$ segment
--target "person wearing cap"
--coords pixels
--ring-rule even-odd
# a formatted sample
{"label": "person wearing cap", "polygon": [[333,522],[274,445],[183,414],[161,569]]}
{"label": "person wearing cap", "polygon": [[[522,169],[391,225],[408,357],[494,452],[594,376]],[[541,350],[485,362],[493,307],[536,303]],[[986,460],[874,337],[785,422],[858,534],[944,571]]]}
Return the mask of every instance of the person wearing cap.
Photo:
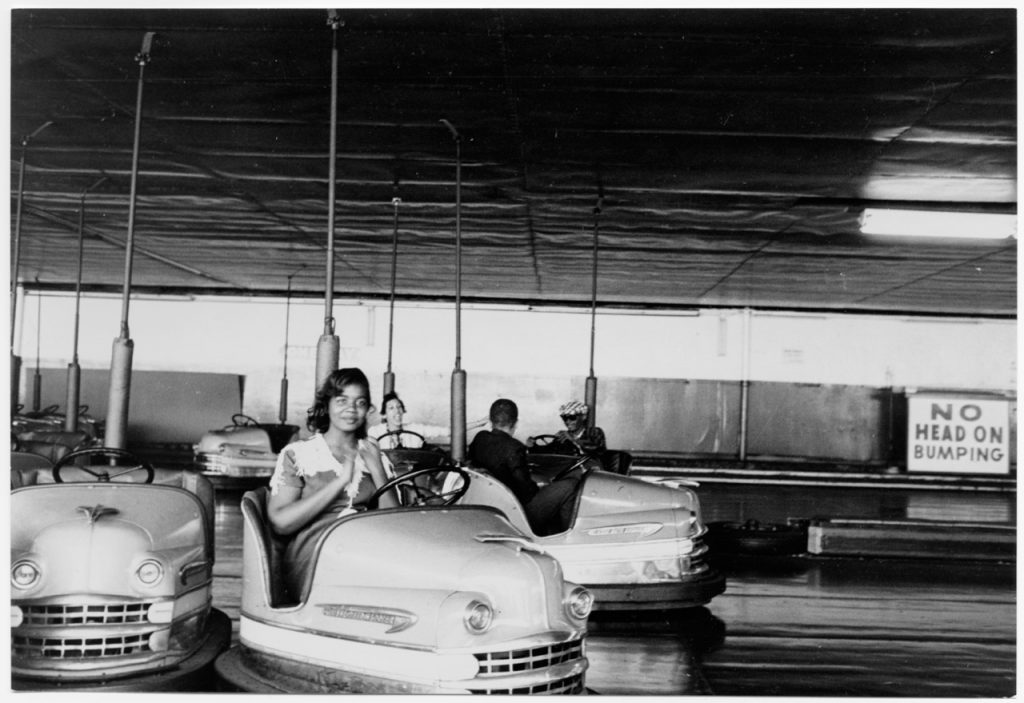
{"label": "person wearing cap", "polygon": [[588,427],[587,422],[590,410],[586,404],[578,400],[572,400],[562,405],[559,410],[559,415],[567,428],[556,433],[556,438],[552,444],[552,451],[556,451],[553,445],[565,445],[565,453],[583,454],[598,457],[604,454],[607,448],[605,434],[599,426]]}

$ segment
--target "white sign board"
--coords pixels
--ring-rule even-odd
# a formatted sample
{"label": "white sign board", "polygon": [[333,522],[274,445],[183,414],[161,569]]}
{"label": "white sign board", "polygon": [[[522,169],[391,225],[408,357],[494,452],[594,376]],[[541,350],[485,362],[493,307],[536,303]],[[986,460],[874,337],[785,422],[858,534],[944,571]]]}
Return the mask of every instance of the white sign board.
{"label": "white sign board", "polygon": [[1004,399],[983,398],[936,394],[913,394],[908,397],[907,471],[977,474],[1009,473],[1010,436],[1009,419],[1009,401]]}

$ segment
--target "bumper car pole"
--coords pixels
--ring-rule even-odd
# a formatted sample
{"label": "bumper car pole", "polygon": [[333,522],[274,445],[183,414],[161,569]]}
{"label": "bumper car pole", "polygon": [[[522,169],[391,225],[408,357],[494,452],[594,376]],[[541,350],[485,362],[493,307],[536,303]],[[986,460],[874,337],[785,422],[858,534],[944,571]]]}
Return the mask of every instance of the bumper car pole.
{"label": "bumper car pole", "polygon": [[595,341],[596,331],[596,306],[598,275],[599,227],[599,220],[602,209],[602,202],[603,198],[599,196],[594,212],[593,250],[592,273],[591,326],[589,375],[585,383],[585,402],[589,409],[587,423],[590,428],[594,427],[596,423],[597,381],[594,370]]}
{"label": "bumper car pole", "polygon": [[451,384],[451,440],[450,451],[452,460],[458,464],[464,463],[466,458],[466,398],[467,378],[466,373],[461,367],[461,136],[448,120],[442,119],[441,122],[451,131],[456,147],[456,196],[455,219],[456,259],[455,322],[455,361]]}
{"label": "bumper car pole", "polygon": [[743,321],[743,341],[741,379],[739,446],[738,456],[739,460],[745,462],[747,458],[747,438],[749,414],[750,362],[752,310],[745,307]]}
{"label": "bumper car pole", "polygon": [[11,303],[10,323],[11,327],[10,335],[11,373],[11,414],[14,415],[18,406],[21,366],[21,357],[14,352],[15,342],[15,322],[17,311],[18,272],[20,261],[20,242],[26,158],[29,143],[35,136],[54,123],[48,120],[30,134],[23,137],[19,169],[19,175],[15,225],[12,244]]}
{"label": "bumper car pole", "polygon": [[[40,352],[41,326],[42,321],[41,306],[42,297],[41,292],[37,287],[36,293],[37,303],[36,334],[36,363],[33,378],[33,392],[32,411],[38,413],[41,407],[41,387]],[[38,277],[35,282],[38,284]]]}
{"label": "bumper car pole", "polygon": [[86,195],[108,179],[103,177],[83,191],[80,197],[80,202],[78,226],[78,255],[75,300],[75,312],[73,330],[73,339],[72,360],[68,367],[67,377],[66,408],[64,430],[70,432],[78,431],[78,424],[80,400],[80,371],[78,351],[80,320],[80,304],[83,269],[84,241],[84,230]]}
{"label": "bumper car pole", "polygon": [[287,420],[288,390],[288,380],[287,376],[289,341],[291,285],[293,277],[300,271],[305,268],[304,264],[299,270],[289,275],[287,279],[285,324],[284,335],[283,364],[283,370],[280,388],[280,398],[278,414],[278,419],[280,424],[285,424]]}
{"label": "bumper car pole", "polygon": [[394,220],[392,250],[392,265],[390,289],[390,299],[387,367],[384,374],[383,391],[385,395],[395,390],[395,375],[392,370],[393,331],[394,327],[394,314],[396,286],[399,218],[399,207],[402,199],[396,196],[392,200],[394,211]]}
{"label": "bumper car pole", "polygon": [[135,58],[139,65],[139,72],[135,119],[128,224],[125,248],[125,267],[120,334],[113,342],[107,413],[105,429],[105,446],[120,449],[125,449],[133,349],[134,345],[129,332],[128,317],[134,245],[134,227],[143,100],[144,70],[150,54],[154,32],[147,32],[144,36],[141,51]]}
{"label": "bumper car pole", "polygon": [[344,24],[336,10],[329,10],[327,23],[332,31],[331,76],[331,111],[329,153],[328,210],[328,234],[326,264],[325,306],[324,329],[317,346],[315,385],[314,393],[338,366],[340,347],[339,339],[335,334],[335,320],[333,316],[334,259],[335,245],[334,239],[335,217],[337,113],[338,51],[338,29]]}

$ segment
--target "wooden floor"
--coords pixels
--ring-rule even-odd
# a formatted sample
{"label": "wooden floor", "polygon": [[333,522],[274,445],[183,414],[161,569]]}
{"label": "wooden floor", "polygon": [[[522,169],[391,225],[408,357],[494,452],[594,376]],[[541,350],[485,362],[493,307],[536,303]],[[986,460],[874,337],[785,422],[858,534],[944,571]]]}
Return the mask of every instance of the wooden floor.
{"label": "wooden floor", "polygon": [[[588,644],[588,687],[598,694],[893,697],[1004,697],[1016,695],[1016,572],[1014,564],[937,560],[789,558],[720,561],[728,577],[727,591],[705,607],[681,615],[607,616],[592,621]],[[923,510],[938,515],[963,509],[955,496],[862,496],[843,488],[830,495],[799,489],[784,497],[767,488],[702,488],[706,520],[744,518],[775,519],[791,511],[809,509],[854,512]],[[218,492],[214,605],[232,617],[236,636],[241,584],[241,517],[238,493]],[[999,522],[1016,517],[1005,498],[982,499],[976,508]]]}

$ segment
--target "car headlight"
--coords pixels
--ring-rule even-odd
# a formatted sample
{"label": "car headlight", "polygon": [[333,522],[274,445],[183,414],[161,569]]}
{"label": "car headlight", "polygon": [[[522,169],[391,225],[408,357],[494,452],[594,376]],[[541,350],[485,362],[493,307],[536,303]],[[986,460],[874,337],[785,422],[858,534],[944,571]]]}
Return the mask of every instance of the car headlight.
{"label": "car headlight", "polygon": [[163,566],[156,560],[149,559],[140,564],[136,571],[136,576],[143,585],[151,586],[157,583],[162,579],[164,571]]}
{"label": "car headlight", "polygon": [[572,590],[566,600],[566,606],[569,613],[572,617],[582,620],[587,618],[591,612],[594,600],[593,596],[590,591],[580,585]]}
{"label": "car headlight", "polygon": [[11,572],[11,582],[14,587],[20,589],[28,589],[35,585],[39,580],[40,576],[40,570],[36,564],[27,560],[23,560],[13,564]]}
{"label": "car headlight", "polygon": [[491,625],[493,621],[493,610],[489,605],[478,600],[474,600],[467,605],[464,618],[465,625],[469,631],[477,634],[485,632]]}

